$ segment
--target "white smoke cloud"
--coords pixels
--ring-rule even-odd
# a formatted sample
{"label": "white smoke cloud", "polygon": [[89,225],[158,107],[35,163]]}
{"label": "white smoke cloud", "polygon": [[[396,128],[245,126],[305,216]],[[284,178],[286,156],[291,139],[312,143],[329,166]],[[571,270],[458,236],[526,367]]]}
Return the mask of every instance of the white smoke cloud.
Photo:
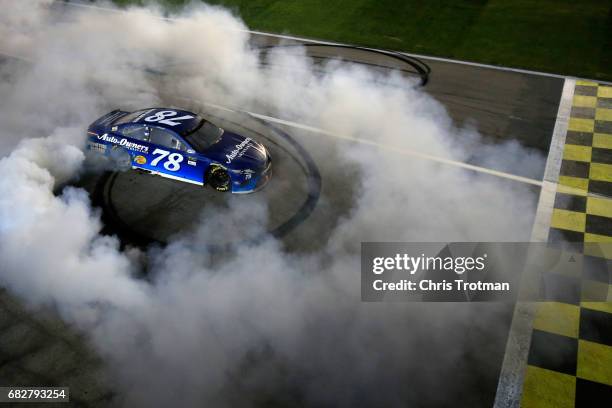
{"label": "white smoke cloud", "polygon": [[[436,365],[455,365],[464,357],[469,344],[462,335],[468,321],[478,328],[494,328],[501,308],[493,305],[395,304],[364,304],[360,302],[359,249],[360,241],[526,240],[535,198],[526,188],[363,144],[355,144],[329,137],[321,150],[319,136],[296,132],[330,178],[322,180],[324,190],[340,182],[354,185],[353,201],[340,218],[327,221],[335,226],[319,253],[288,252],[281,241],[271,238],[241,246],[222,256],[205,250],[206,235],[231,233],[230,228],[259,232],[265,224],[267,204],[260,199],[247,205],[235,200],[229,209],[237,221],[231,226],[220,217],[203,217],[196,232],[175,238],[167,247],[147,249],[148,280],[134,277],[144,268],[139,251],[122,252],[117,238],[100,235],[101,218],[84,191],[64,185],[79,175],[84,158],[81,150],[87,123],[114,107],[137,108],[164,103],[168,94],[244,108],[266,107],[269,112],[349,137],[458,160],[470,157],[462,137],[474,142],[474,132],[456,128],[441,105],[398,75],[386,76],[338,63],[327,64],[325,76],[315,72],[311,61],[302,53],[278,51],[269,55],[269,65],[260,66],[258,50],[251,49],[244,24],[224,9],[192,5],[177,21],[163,21],[155,9],[132,9],[129,14],[84,12],[68,16],[44,11],[49,2],[3,2],[3,42],[11,51],[27,49],[32,63],[8,67],[12,83],[2,86],[0,186],[0,282],[31,305],[56,304],[65,319],[86,331],[117,380],[118,399],[125,406],[252,406],[269,400],[310,405],[401,405],[399,401],[413,401],[443,382],[449,390],[460,385],[428,368],[427,358],[437,359]],[[490,162],[507,162],[507,155],[521,156],[521,146],[490,148]],[[420,388],[400,391],[400,383],[418,375]],[[145,69],[165,67],[167,76],[152,77]],[[530,155],[526,165],[541,160]]]}

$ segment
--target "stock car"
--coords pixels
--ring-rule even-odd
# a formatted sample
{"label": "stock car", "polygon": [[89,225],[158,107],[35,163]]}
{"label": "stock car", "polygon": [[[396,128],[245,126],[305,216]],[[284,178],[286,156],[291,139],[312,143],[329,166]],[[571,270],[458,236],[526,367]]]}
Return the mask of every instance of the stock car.
{"label": "stock car", "polygon": [[120,170],[135,169],[193,184],[208,185],[219,191],[237,193],[250,193],[262,188],[269,180],[271,173],[271,159],[268,151],[263,145],[249,137],[245,137],[225,130],[192,112],[169,108],[153,108],[130,112],[115,110],[99,118],[89,126],[87,146],[89,152],[99,153],[109,158]]}

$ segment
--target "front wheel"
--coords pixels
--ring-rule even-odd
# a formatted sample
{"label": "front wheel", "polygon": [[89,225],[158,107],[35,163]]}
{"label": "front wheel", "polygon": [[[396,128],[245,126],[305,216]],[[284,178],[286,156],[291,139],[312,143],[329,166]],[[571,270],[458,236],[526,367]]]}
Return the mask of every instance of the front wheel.
{"label": "front wheel", "polygon": [[206,173],[206,178],[209,185],[218,191],[224,192],[229,191],[231,179],[226,169],[219,165],[212,164],[208,169]]}

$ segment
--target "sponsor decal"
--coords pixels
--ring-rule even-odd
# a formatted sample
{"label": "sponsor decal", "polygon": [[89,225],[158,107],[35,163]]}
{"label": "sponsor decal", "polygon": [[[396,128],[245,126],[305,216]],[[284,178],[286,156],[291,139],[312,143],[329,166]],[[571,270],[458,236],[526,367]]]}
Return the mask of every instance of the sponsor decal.
{"label": "sponsor decal", "polygon": [[230,163],[235,159],[241,157],[248,148],[250,143],[252,139],[251,138],[247,138],[239,144],[235,145],[235,149],[230,152],[230,154],[226,154],[226,163]]}
{"label": "sponsor decal", "polygon": [[89,150],[101,152],[105,152],[106,148],[106,145],[100,143],[92,142],[88,142],[88,144]]}
{"label": "sponsor decal", "polygon": [[196,166],[195,165],[197,164],[196,160],[192,158],[188,158],[188,165]]}
{"label": "sponsor decal", "polygon": [[134,157],[134,162],[136,162],[138,164],[142,165],[146,164],[147,161],[145,157],[141,155],[138,155]]}
{"label": "sponsor decal", "polygon": [[147,146],[132,142],[125,138],[118,138],[114,136],[109,136],[107,133],[102,135],[97,138],[106,142],[112,143],[133,151],[144,153],[148,153],[148,148]]}
{"label": "sponsor decal", "polygon": [[254,174],[254,171],[250,169],[247,169],[243,171],[244,176],[245,174],[245,179],[248,180],[250,180],[251,179],[253,174]]}

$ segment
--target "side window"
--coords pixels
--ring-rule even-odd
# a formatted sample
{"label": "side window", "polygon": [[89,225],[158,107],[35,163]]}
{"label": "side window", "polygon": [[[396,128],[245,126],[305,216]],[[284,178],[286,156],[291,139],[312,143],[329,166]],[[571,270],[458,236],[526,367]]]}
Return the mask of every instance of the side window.
{"label": "side window", "polygon": [[126,125],[119,129],[119,133],[123,136],[140,140],[144,141],[148,141],[149,136],[146,128],[144,125],[136,124],[131,125]]}
{"label": "side window", "polygon": [[150,131],[150,139],[151,143],[161,145],[172,149],[181,150],[186,150],[184,145],[178,140],[172,132],[163,129],[152,127]]}
{"label": "side window", "polygon": [[175,139],[176,143],[174,148],[181,151],[186,152],[188,150],[186,145],[178,140]]}

